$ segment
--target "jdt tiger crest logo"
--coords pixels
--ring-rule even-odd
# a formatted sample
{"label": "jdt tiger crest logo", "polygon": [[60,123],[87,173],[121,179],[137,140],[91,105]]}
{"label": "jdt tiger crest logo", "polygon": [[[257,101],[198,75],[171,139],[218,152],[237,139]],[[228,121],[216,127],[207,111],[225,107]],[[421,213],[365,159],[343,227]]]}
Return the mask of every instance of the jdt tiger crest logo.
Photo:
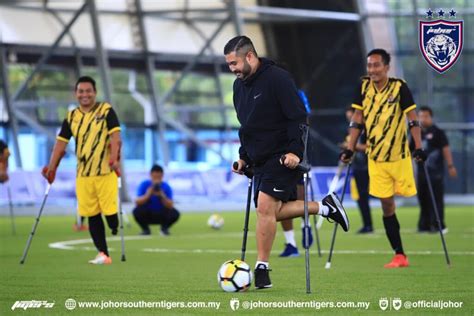
{"label": "jdt tiger crest logo", "polygon": [[[449,21],[442,19],[430,21],[419,21],[419,44],[422,55],[428,64],[435,70],[440,73],[443,73],[449,69],[454,65],[461,53],[463,45],[463,21]],[[438,17],[444,17],[445,12],[441,8],[438,12]],[[432,17],[433,12],[430,9],[427,13],[429,19]],[[455,11],[451,10],[449,13],[451,17],[455,17]]]}

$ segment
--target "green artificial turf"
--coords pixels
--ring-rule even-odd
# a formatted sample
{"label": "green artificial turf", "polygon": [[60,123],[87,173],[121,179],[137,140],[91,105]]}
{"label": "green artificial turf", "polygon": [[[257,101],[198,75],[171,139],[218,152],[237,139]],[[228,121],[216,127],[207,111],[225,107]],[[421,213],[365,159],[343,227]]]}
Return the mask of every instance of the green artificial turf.
{"label": "green artificial turf", "polygon": [[[380,209],[373,210],[376,233],[363,236],[355,233],[360,226],[360,215],[354,210],[348,211],[352,226],[350,232],[338,231],[331,270],[324,269],[334,224],[325,222],[320,232],[323,257],[318,257],[315,244],[311,249],[311,294],[306,294],[305,285],[304,252],[301,246],[300,219],[295,222],[297,240],[301,257],[282,259],[277,256],[283,248],[284,238],[279,226],[270,263],[273,289],[256,291],[253,287],[246,293],[225,293],[218,286],[216,276],[219,266],[226,260],[240,258],[244,212],[222,212],[226,224],[220,231],[213,230],[205,225],[210,213],[184,213],[177,225],[172,228],[170,237],[159,236],[157,226],[152,226],[153,236],[143,239],[126,240],[126,262],[120,262],[120,240],[108,240],[114,264],[107,266],[90,265],[86,262],[96,255],[88,233],[72,231],[73,216],[42,216],[24,266],[18,264],[35,217],[18,217],[16,221],[17,233],[12,237],[9,217],[0,217],[0,315],[26,314],[55,315],[106,315],[239,314],[341,314],[436,314],[445,315],[460,314],[473,315],[474,297],[474,216],[470,207],[447,206],[448,232],[446,239],[453,267],[447,268],[439,234],[416,234],[417,208],[407,207],[398,210],[403,242],[411,264],[409,268],[389,270],[382,268],[391,258],[390,247],[383,229]],[[82,301],[145,302],[220,302],[220,309],[202,308],[81,308],[77,306],[73,311],[65,309],[65,301],[71,297],[77,304]],[[313,306],[327,302],[371,302],[368,310],[351,308],[285,308],[283,304],[294,304],[313,300]],[[437,309],[433,308],[406,308],[406,303],[420,300],[462,302],[462,308]],[[251,214],[247,261],[253,269],[256,260],[255,243],[255,214]],[[11,309],[15,301],[45,300],[55,305],[51,308]],[[84,243],[74,245],[72,251],[49,248],[49,243],[85,239]],[[400,310],[382,311],[378,301],[385,298],[391,302],[398,297],[402,303]],[[131,226],[125,229],[126,237],[137,236],[140,230],[130,216]],[[244,309],[251,300],[255,304],[281,304],[276,308]],[[229,305],[232,299],[239,300],[239,308],[234,312]],[[107,229],[108,238],[112,237]]]}

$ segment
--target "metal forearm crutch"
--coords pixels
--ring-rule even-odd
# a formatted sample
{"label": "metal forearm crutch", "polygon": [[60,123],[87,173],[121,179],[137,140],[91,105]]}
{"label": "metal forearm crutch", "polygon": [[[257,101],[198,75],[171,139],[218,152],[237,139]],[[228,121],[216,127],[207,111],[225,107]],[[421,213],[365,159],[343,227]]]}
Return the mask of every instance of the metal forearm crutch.
{"label": "metal forearm crutch", "polygon": [[[246,250],[248,231],[249,222],[249,218],[251,203],[253,184],[253,170],[247,166],[245,166],[243,172],[246,177],[247,175],[248,181],[248,191],[246,205],[246,209],[244,223],[243,236],[241,252],[241,261],[245,261]],[[234,170],[238,170],[239,166],[238,162],[234,162],[233,165]]]}
{"label": "metal forearm crutch", "polygon": [[[328,194],[336,191],[339,183],[340,177],[342,173],[343,167],[344,169],[345,164],[341,162],[339,162],[338,165],[338,167],[335,174],[328,187]],[[320,216],[318,220],[317,225],[318,230],[320,230],[322,226],[322,225],[325,221],[324,222],[324,217]]]}
{"label": "metal forearm crutch", "polygon": [[[51,190],[52,183],[54,180],[54,174],[52,177],[47,179],[48,180],[48,184],[47,184],[44,196],[38,215],[33,225],[32,230],[27,241],[22,257],[20,261],[20,264],[24,264],[27,255],[34,235],[35,233],[41,217],[43,210],[49,194],[50,188]],[[66,152],[61,152],[59,158],[57,162],[56,168],[58,167],[61,160],[64,156]],[[47,167],[43,167],[43,172],[47,171]],[[47,176],[50,177],[50,175]]]}
{"label": "metal forearm crutch", "polygon": [[[118,186],[118,190],[117,199],[119,210],[119,224],[121,243],[121,261],[124,262],[126,261],[125,250],[124,231],[123,218],[122,203],[120,194],[121,194],[122,183],[121,174],[122,171],[120,167],[118,168],[113,168],[114,171],[117,176]],[[121,146],[120,144],[118,148],[117,161],[120,162],[121,160]],[[109,164],[111,168],[113,164],[110,160]],[[112,148],[112,144],[109,144],[109,147]]]}
{"label": "metal forearm crutch", "polygon": [[244,224],[243,237],[241,253],[241,261],[245,261],[246,248],[248,231],[249,221],[249,217],[251,202],[252,193],[253,185],[253,178],[249,176],[248,181],[248,190],[246,206],[246,210]]}
{"label": "metal forearm crutch", "polygon": [[[326,270],[331,268],[331,262],[334,248],[336,235],[338,227],[338,223],[335,223],[331,243],[329,255],[325,266]],[[350,175],[351,163],[349,163],[347,167],[346,172],[343,188],[343,190],[341,196],[341,203],[342,205],[344,199],[346,188]]]}
{"label": "metal forearm crutch", "polygon": [[14,214],[12,198],[11,191],[11,187],[9,183],[9,181],[7,185],[6,184],[7,189],[7,193],[9,202],[9,208],[11,221],[12,229],[12,234],[15,235],[16,235],[15,217]]}
{"label": "metal forearm crutch", "polygon": [[[310,168],[307,162],[307,146],[309,130],[309,126],[305,125],[301,125],[301,129],[303,130],[303,141],[304,147],[303,158],[303,162],[299,165],[305,168],[303,176],[304,182],[304,223],[305,245],[304,244],[305,252],[305,259],[306,281],[306,293],[311,294],[310,276],[309,247],[309,222],[308,199],[308,175]],[[297,168],[301,170],[303,168]]]}
{"label": "metal forearm crutch", "polygon": [[119,172],[117,173],[118,177],[118,194],[119,214],[120,229],[121,247],[121,261],[124,262],[126,261],[125,250],[124,234],[123,215],[122,208],[122,204],[120,196],[120,193],[122,185],[121,177]]}
{"label": "metal forearm crutch", "polygon": [[[308,174],[312,168],[307,161],[307,145],[309,130],[309,126],[301,123],[300,127],[303,131],[302,139],[304,147],[303,156],[303,161],[298,164],[295,169],[303,173],[304,185],[304,227],[303,229],[306,243],[304,245],[305,251],[306,289],[306,293],[311,294],[310,277],[309,249],[309,221],[308,198]],[[286,159],[285,155],[280,157],[280,162],[283,163]]]}
{"label": "metal forearm crutch", "polygon": [[446,244],[442,230],[441,222],[433,190],[428,171],[426,166],[424,162],[420,162],[423,167],[424,172],[430,194],[431,199],[433,206],[434,211],[438,225],[438,229],[440,234],[446,260],[448,267],[452,265],[451,264]]}
{"label": "metal forearm crutch", "polygon": [[[315,234],[317,247],[318,252],[318,256],[321,257],[322,256],[320,242],[319,234],[319,230],[317,226],[317,214],[313,215],[313,221]],[[311,175],[308,172],[308,179],[309,187],[310,191],[311,201],[315,202],[314,192]]]}
{"label": "metal forearm crutch", "polygon": [[43,200],[38,214],[34,223],[25,247],[22,257],[20,261],[20,264],[24,264],[34,235],[36,231],[38,225],[49,193],[51,186],[50,182],[49,184],[48,182],[45,192]]}
{"label": "metal forearm crutch", "polygon": [[[297,165],[295,169],[303,173],[304,185],[304,225],[303,229],[306,243],[304,245],[305,250],[306,284],[306,293],[309,294],[311,293],[310,284],[310,275],[309,252],[309,233],[310,229],[309,224],[308,196],[307,187],[308,189],[308,174],[311,170],[311,166],[307,162],[305,158],[306,156],[306,145],[305,147],[303,157],[303,162]],[[301,128],[306,129],[303,140],[305,145],[307,143],[308,127],[302,124]],[[281,163],[286,160],[286,156],[284,154],[280,159]]]}

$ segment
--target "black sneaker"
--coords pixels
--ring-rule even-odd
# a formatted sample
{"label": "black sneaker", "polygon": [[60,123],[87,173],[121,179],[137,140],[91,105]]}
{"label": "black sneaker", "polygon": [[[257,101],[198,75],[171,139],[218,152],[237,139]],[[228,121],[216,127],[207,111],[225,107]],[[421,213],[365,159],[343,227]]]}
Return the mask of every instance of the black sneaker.
{"label": "black sneaker", "polygon": [[324,197],[321,203],[329,207],[329,214],[325,217],[333,220],[341,226],[346,233],[349,229],[349,221],[347,216],[345,210],[336,194],[333,192]]}
{"label": "black sneaker", "polygon": [[271,281],[269,277],[269,273],[271,270],[267,268],[264,264],[259,264],[255,270],[254,269],[255,283],[255,287],[258,289],[272,288],[272,284]]}

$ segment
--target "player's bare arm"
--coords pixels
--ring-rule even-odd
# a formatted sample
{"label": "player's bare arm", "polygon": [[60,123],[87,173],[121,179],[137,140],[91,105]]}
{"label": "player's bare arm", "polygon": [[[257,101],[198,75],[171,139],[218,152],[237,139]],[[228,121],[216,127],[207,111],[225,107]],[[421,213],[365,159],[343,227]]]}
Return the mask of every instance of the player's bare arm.
{"label": "player's bare arm", "polygon": [[415,145],[415,150],[413,154],[413,156],[417,162],[421,162],[425,160],[426,160],[426,155],[423,151],[422,147],[421,134],[421,130],[416,111],[414,109],[407,112],[408,124],[412,138],[413,138]]}
{"label": "player's bare arm", "polygon": [[343,151],[340,158],[342,162],[348,163],[350,160],[355,150],[356,145],[362,129],[364,120],[362,111],[356,108],[352,117],[351,122],[349,126],[349,140],[347,145],[347,149]]}

